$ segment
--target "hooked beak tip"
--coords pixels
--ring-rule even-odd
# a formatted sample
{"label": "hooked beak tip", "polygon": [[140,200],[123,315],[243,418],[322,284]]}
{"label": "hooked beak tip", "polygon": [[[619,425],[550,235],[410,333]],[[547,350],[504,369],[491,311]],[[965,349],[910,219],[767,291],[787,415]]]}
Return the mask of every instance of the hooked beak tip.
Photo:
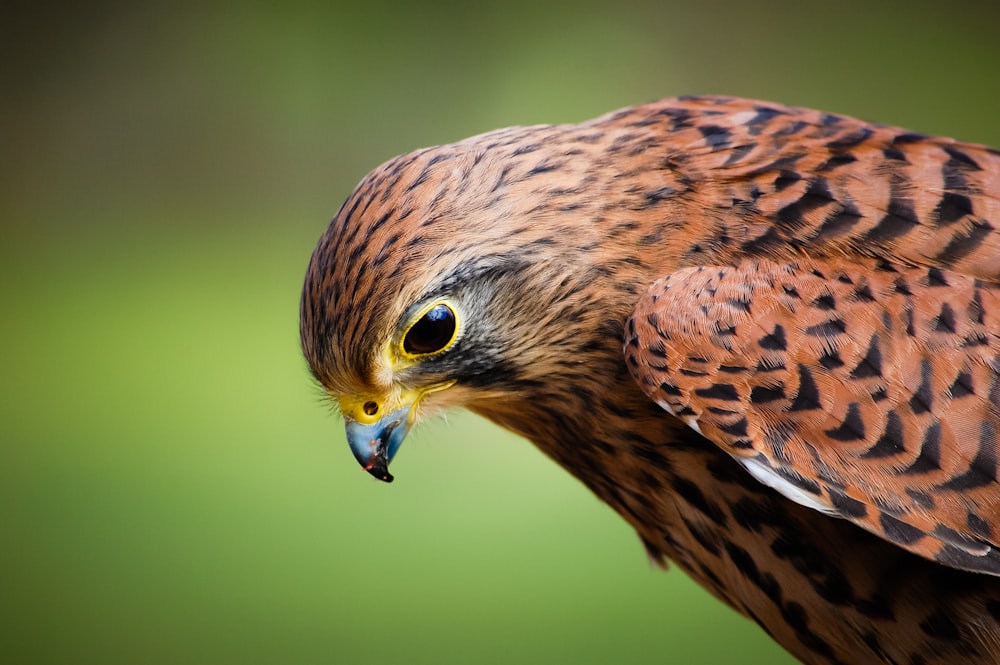
{"label": "hooked beak tip", "polygon": [[377,479],[389,483],[393,482],[394,478],[388,471],[388,461],[384,455],[376,455],[368,464],[363,466],[364,470]]}
{"label": "hooked beak tip", "polygon": [[397,451],[408,429],[409,406],[405,406],[374,423],[364,424],[348,419],[347,424],[347,438],[355,457],[364,470],[376,478],[384,482],[392,482],[394,478],[388,470],[389,463]]}

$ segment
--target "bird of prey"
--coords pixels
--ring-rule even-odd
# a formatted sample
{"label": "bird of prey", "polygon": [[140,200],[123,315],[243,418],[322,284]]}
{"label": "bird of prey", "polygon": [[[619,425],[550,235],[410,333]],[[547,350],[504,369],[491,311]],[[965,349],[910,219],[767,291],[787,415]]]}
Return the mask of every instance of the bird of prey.
{"label": "bird of prey", "polygon": [[342,411],[353,455],[370,474],[390,482],[388,466],[411,426],[430,412],[462,406],[530,440],[632,524],[655,561],[671,560],[723,602],[755,621],[790,652],[806,663],[1000,663],[1000,492],[997,450],[1000,424],[1000,151],[812,110],[737,98],[684,97],[628,108],[583,123],[509,128],[396,157],[364,177],[322,236],[308,266],[301,302],[301,344],[313,375]]}

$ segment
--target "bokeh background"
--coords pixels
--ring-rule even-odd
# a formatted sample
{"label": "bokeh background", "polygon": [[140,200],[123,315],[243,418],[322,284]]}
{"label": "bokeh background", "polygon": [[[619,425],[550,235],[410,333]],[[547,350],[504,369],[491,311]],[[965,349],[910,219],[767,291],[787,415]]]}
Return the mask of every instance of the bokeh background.
{"label": "bokeh background", "polygon": [[366,171],[394,154],[511,124],[577,121],[626,105],[684,93],[726,93],[810,106],[971,140],[1000,145],[1000,4],[993,2],[665,2],[341,3],[53,3],[2,1],[0,13],[0,662],[21,664],[326,663],[784,663],[791,659],[754,627],[674,571],[650,569],[635,535],[613,513],[526,443],[466,414],[429,424],[410,436],[394,466],[397,482],[383,486],[359,470],[344,442],[341,423],[320,400],[297,349],[297,293],[312,246],[339,205]]}

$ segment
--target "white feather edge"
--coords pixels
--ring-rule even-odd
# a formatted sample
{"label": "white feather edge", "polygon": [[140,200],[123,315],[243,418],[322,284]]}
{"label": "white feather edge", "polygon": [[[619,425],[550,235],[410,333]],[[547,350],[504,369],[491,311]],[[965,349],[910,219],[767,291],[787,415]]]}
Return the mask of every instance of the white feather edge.
{"label": "white feather edge", "polygon": [[[828,515],[839,515],[838,511],[821,501],[819,497],[802,489],[780,475],[773,469],[759,458],[748,458],[730,455],[737,461],[759,482],[775,490],[787,498],[799,504]],[[702,436],[702,431],[694,417],[680,418],[693,430]],[[667,412],[676,416],[674,409],[666,401],[657,401],[657,404]]]}

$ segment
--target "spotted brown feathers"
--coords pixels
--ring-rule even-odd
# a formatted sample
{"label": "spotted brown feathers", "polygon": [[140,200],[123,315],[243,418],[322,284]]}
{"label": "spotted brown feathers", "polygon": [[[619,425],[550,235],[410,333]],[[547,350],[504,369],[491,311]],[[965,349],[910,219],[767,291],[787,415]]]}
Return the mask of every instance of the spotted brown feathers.
{"label": "spotted brown feathers", "polygon": [[647,394],[737,458],[814,497],[822,507],[920,555],[977,572],[1000,574],[1000,554],[991,524],[1000,524],[998,499],[997,434],[1000,429],[1000,376],[997,365],[1000,293],[994,285],[938,268],[896,268],[861,258],[853,264],[820,259],[781,264],[753,260],[731,267],[682,269],[658,281],[638,305],[629,330],[626,358]]}
{"label": "spotted brown feathers", "polygon": [[[395,158],[363,179],[321,238],[308,268],[302,299],[302,345],[313,374],[333,398],[390,394],[451,382],[420,401],[420,412],[462,405],[528,438],[621,514],[636,529],[654,560],[672,560],[718,598],[758,623],[798,658],[811,663],[1000,663],[1000,574],[997,466],[1000,239],[1000,154],[991,149],[814,111],[737,98],[677,98],[627,109],[582,124],[511,128]],[[421,362],[393,363],[385,358],[415,311],[442,298],[456,307],[462,326],[453,347]]]}

